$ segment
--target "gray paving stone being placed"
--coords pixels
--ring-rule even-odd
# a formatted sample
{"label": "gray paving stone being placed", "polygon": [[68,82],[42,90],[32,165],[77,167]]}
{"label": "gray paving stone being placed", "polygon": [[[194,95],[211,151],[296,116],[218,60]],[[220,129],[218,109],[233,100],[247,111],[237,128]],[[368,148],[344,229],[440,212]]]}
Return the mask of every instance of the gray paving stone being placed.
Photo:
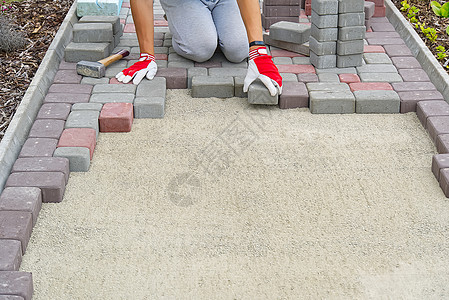
{"label": "gray paving stone being placed", "polygon": [[190,89],[192,86],[192,77],[195,76],[206,76],[208,75],[208,71],[207,68],[201,67],[195,67],[187,69],[188,83],[187,87]]}
{"label": "gray paving stone being placed", "polygon": [[145,97],[136,97],[134,104],[134,117],[138,119],[141,118],[163,118],[165,114],[165,97],[155,96],[149,96]]}
{"label": "gray paving stone being placed", "polygon": [[338,0],[316,0],[311,2],[311,9],[319,15],[330,15],[334,14],[334,15],[338,14],[338,10],[339,4]]}
{"label": "gray paving stone being placed", "polygon": [[355,113],[355,98],[352,92],[348,91],[309,91],[310,109],[311,113],[318,114],[340,114]]}
{"label": "gray paving stone being placed", "polygon": [[387,82],[391,83],[396,82],[402,82],[403,80],[401,76],[399,74],[395,73],[360,73],[359,75],[362,82]]}
{"label": "gray paving stone being placed", "polygon": [[374,90],[368,91],[354,91],[354,95],[356,100],[356,113],[399,113],[400,109],[400,99],[398,95],[395,91],[390,91],[384,90],[380,91]]}
{"label": "gray paving stone being placed", "polygon": [[429,101],[419,101],[417,104],[416,112],[417,116],[424,128],[427,128],[427,118],[433,116],[449,116],[449,105],[446,101],[442,100],[431,100]]}
{"label": "gray paving stone being placed", "polygon": [[[97,111],[72,111],[69,116],[66,122],[65,127],[66,128],[91,128],[95,130],[96,132],[96,136],[98,139],[99,127],[98,119],[99,117],[99,112]],[[102,94],[95,94],[98,95],[104,95]]]}
{"label": "gray paving stone being placed", "polygon": [[64,175],[67,184],[70,174],[69,169],[69,161],[63,158],[49,157],[36,157],[32,158],[18,158],[12,168],[11,173],[24,172],[62,172]]}
{"label": "gray paving stone being placed", "polygon": [[109,56],[110,52],[109,51],[109,43],[80,43],[71,42],[65,49],[65,61],[70,62],[78,62],[82,60],[91,61],[97,61]]}
{"label": "gray paving stone being placed", "polygon": [[309,95],[306,87],[304,83],[300,82],[283,82],[283,89],[282,93],[279,97],[279,107],[282,109],[295,108],[304,107],[308,107],[309,101]]}
{"label": "gray paving stone being placed", "polygon": [[[32,274],[28,272],[10,271],[0,271],[0,282],[2,283],[0,286],[0,295],[9,295],[22,297],[25,300],[31,300],[33,293],[33,283]],[[7,300],[13,300],[12,298]]]}
{"label": "gray paving stone being placed", "polygon": [[[248,97],[248,93],[243,91],[244,81],[244,77],[234,77],[234,95],[235,97],[246,98]],[[281,75],[282,77],[282,74]]]}
{"label": "gray paving stone being placed", "polygon": [[271,38],[280,41],[290,42],[298,44],[302,44],[308,41],[309,37],[311,34],[311,28],[310,24],[304,23],[298,23],[283,21],[274,24],[270,26],[269,34]]}
{"label": "gray paving stone being placed", "polygon": [[36,187],[9,187],[4,189],[0,197],[0,210],[7,211],[23,211],[30,212],[32,216],[32,221],[33,228],[36,223],[42,204],[42,197],[41,190]]}
{"label": "gray paving stone being placed", "polygon": [[103,104],[101,103],[77,103],[72,105],[71,111],[88,111],[90,110],[94,111],[98,111],[100,112],[103,106]]}
{"label": "gray paving stone being placed", "polygon": [[252,104],[265,105],[277,105],[279,101],[279,96],[277,93],[275,96],[271,96],[268,90],[262,82],[258,79],[255,81],[249,86],[248,91],[248,103]]}
{"label": "gray paving stone being placed", "polygon": [[203,98],[212,97],[225,98],[234,97],[234,81],[233,77],[229,76],[220,77],[216,76],[194,76],[192,79],[192,97],[197,98]]}
{"label": "gray paving stone being placed", "polygon": [[[32,216],[30,212],[22,211],[0,211],[0,223],[1,227],[0,236],[0,240],[6,239],[7,240],[16,240],[21,242],[22,255],[25,254],[28,243],[31,236],[32,228]],[[0,279],[0,293],[3,282]]]}
{"label": "gray paving stone being placed", "polygon": [[93,87],[92,94],[103,93],[135,93],[137,86],[133,84],[98,84]]}
{"label": "gray paving stone being placed", "polygon": [[309,47],[308,42],[307,42],[303,44],[298,44],[289,42],[279,41],[272,39],[267,32],[263,32],[263,40],[265,44],[287,50],[293,52],[305,55],[309,55]]}
{"label": "gray paving stone being placed", "polygon": [[76,43],[99,43],[106,42],[108,43],[113,41],[113,29],[112,24],[108,23],[78,23],[73,25],[73,41]]}
{"label": "gray paving stone being placed", "polygon": [[71,105],[66,103],[44,103],[41,107],[36,118],[37,119],[47,119],[62,120],[66,120],[69,114],[71,109]]}
{"label": "gray paving stone being placed", "polygon": [[45,138],[28,138],[25,142],[20,153],[19,152],[19,157],[50,157],[52,156],[57,144],[57,139]]}
{"label": "gray paving stone being placed", "polygon": [[89,102],[92,103],[103,103],[101,104],[110,103],[133,103],[135,97],[134,93],[96,93],[91,95]]}
{"label": "gray paving stone being placed", "polygon": [[60,158],[65,158],[69,160],[69,164],[70,172],[88,172],[90,165],[90,150],[85,147],[59,147],[54,151],[54,156]]}
{"label": "gray paving stone being placed", "polygon": [[0,239],[0,253],[3,255],[0,255],[0,271],[18,271],[22,260],[22,254],[21,245],[20,241],[11,239],[12,240],[4,239]]}
{"label": "gray paving stone being placed", "polygon": [[156,77],[152,79],[154,80],[150,80],[142,81],[138,86],[136,92],[136,97],[160,97],[165,98],[166,94],[166,78],[162,77]]}
{"label": "gray paving stone being placed", "polygon": [[43,119],[45,120],[36,120],[30,130],[29,135],[30,138],[50,138],[59,139],[60,136],[64,128],[65,121],[63,120]]}

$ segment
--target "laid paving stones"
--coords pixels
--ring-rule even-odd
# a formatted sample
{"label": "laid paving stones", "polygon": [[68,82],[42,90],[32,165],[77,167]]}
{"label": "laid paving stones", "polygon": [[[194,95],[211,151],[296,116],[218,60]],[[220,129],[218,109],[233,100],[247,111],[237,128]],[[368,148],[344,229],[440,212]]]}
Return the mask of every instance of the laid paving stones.
{"label": "laid paving stones", "polygon": [[366,64],[364,65],[356,67],[358,74],[365,73],[393,73],[397,74],[399,72],[398,71],[394,65],[390,64]]}
{"label": "laid paving stones", "polygon": [[319,83],[320,82],[340,82],[339,76],[337,74],[331,73],[320,73],[322,74],[318,74]]}
{"label": "laid paving stones", "polygon": [[162,77],[156,77],[151,80],[152,81],[146,80],[141,82],[138,86],[136,92],[136,97],[160,97],[165,98],[166,94],[167,85],[167,81],[166,78]]}
{"label": "laid paving stones", "polygon": [[402,82],[403,80],[401,76],[399,74],[395,73],[360,73],[359,76],[362,82],[386,82],[390,83],[397,82]]}
{"label": "laid paving stones", "polygon": [[[2,229],[0,232],[0,240],[15,240],[20,241],[21,245],[22,255],[25,254],[28,243],[31,236],[32,228],[32,216],[30,212],[20,211],[0,211],[0,228]],[[1,285],[0,283],[0,295],[1,293]],[[1,272],[0,273],[0,279],[1,277]]]}
{"label": "laid paving stones", "polygon": [[386,52],[390,57],[402,56],[413,56],[409,48],[405,45],[385,45],[384,48]]}
{"label": "laid paving stones", "polygon": [[133,104],[129,103],[105,103],[101,111],[99,118],[99,122],[100,132],[130,132],[132,127],[133,119]]}
{"label": "laid paving stones", "polygon": [[441,169],[444,169],[449,168],[449,154],[437,154],[433,156],[432,161],[432,172],[437,180],[438,181],[440,181],[440,173]]}
{"label": "laid paving stones", "polygon": [[356,103],[356,113],[398,113],[400,109],[400,99],[396,92],[391,90],[359,90],[354,92]]}
{"label": "laid paving stones", "polygon": [[[90,128],[95,130],[96,134],[97,138],[98,137],[99,129],[99,122],[98,124],[99,112],[97,111],[72,111],[69,116],[66,122],[65,127],[66,129],[71,128]],[[95,94],[98,95],[102,95],[100,94]]]}
{"label": "laid paving stones", "polygon": [[90,150],[85,147],[60,147],[55,150],[54,155],[56,157],[61,157],[65,158],[69,160],[70,170],[72,172],[86,172],[89,170],[91,158],[90,157]]}
{"label": "laid paving stones", "polygon": [[37,117],[38,121],[40,119],[49,119],[62,120],[66,120],[69,114],[71,109],[71,105],[67,103],[44,103],[41,107],[38,113]]}
{"label": "laid paving stones", "polygon": [[392,86],[394,90],[398,92],[415,91],[436,91],[436,89],[432,82],[420,81],[422,82],[406,82],[392,83]]}
{"label": "laid paving stones", "polygon": [[166,80],[166,88],[171,89],[183,89],[187,88],[187,69],[183,68],[165,68],[163,69],[158,69],[158,71],[156,75],[158,77],[164,77]]}
{"label": "laid paving stones", "polygon": [[[243,98],[247,98],[248,96],[247,92],[245,92],[243,91],[244,83],[244,77],[234,77],[234,96],[237,97]],[[292,75],[296,77],[294,74],[286,74],[288,75]],[[297,81],[297,79],[293,81]],[[282,74],[281,75],[282,77]]]}
{"label": "laid paving stones", "polygon": [[435,143],[436,141],[437,136],[441,134],[449,134],[449,116],[433,116],[427,118],[427,128],[426,128],[433,142]]}
{"label": "laid paving stones", "polygon": [[403,81],[409,81],[413,82],[424,81],[430,81],[430,80],[427,74],[424,70],[420,69],[399,69],[399,73],[403,79]]}
{"label": "laid paving stones", "polygon": [[[69,104],[80,103],[85,103],[89,101],[90,97],[90,93],[82,94],[74,94],[54,93],[48,93],[44,99],[44,103],[65,103]],[[90,87],[92,86],[84,85]]]}
{"label": "laid paving stones", "polygon": [[449,134],[442,134],[437,137],[436,145],[438,153],[442,154],[449,153]]}
{"label": "laid paving stones", "polygon": [[60,136],[64,128],[65,122],[64,120],[47,120],[43,119],[45,120],[36,120],[30,130],[29,135],[30,138],[51,138],[58,139]]}
{"label": "laid paving stones", "polygon": [[279,97],[279,106],[281,109],[294,108],[304,107],[308,107],[309,103],[309,97],[307,89],[304,83],[300,82],[283,82],[283,89],[282,93]]}
{"label": "laid paving stones", "polygon": [[82,81],[82,76],[77,74],[76,70],[59,70],[56,74],[53,83],[56,84],[78,84]]}
{"label": "laid paving stones", "polygon": [[52,156],[57,144],[57,139],[45,138],[28,138],[23,145],[20,153],[18,158],[33,157],[50,157]]}
{"label": "laid paving stones", "polygon": [[247,69],[243,68],[213,68],[209,70],[209,76],[218,77],[245,77],[247,73]]}
{"label": "laid paving stones", "polygon": [[437,100],[433,101],[432,100],[428,101],[419,101],[417,104],[417,108],[416,110],[417,116],[424,128],[427,128],[427,119],[428,117],[439,116],[449,116],[449,104],[443,100]]}
{"label": "laid paving stones", "polygon": [[447,168],[445,169],[440,170],[440,182],[439,180],[440,186],[445,196],[449,198],[449,169]]}
{"label": "laid paving stones", "polygon": [[309,91],[310,109],[311,113],[318,114],[340,114],[355,113],[355,98],[352,92],[348,91]]}
{"label": "laid paving stones", "polygon": [[62,172],[65,176],[66,182],[67,184],[70,175],[69,170],[69,161],[63,158],[47,157],[35,157],[31,158],[18,158],[13,166],[11,173],[20,172]]}
{"label": "laid paving stones", "polygon": [[83,147],[89,149],[90,155],[90,159],[92,159],[94,152],[96,143],[96,139],[97,135],[95,130],[91,128],[66,128],[60,137],[58,144],[58,149],[61,147]]}
{"label": "laid paving stones", "polygon": [[292,82],[298,82],[298,78],[296,74],[290,73],[280,73],[281,77],[282,77],[282,81],[283,83],[286,82],[290,81],[290,82],[294,81]]}
{"label": "laid paving stones", "polygon": [[60,93],[68,95],[71,94],[91,94],[93,87],[88,85],[76,84],[52,84],[49,89],[48,93],[50,94],[55,93]]}
{"label": "laid paving stones", "polygon": [[101,103],[75,103],[77,104],[73,104],[71,108],[71,111],[91,111],[89,110],[96,111],[101,111],[103,104]]}
{"label": "laid paving stones", "polygon": [[[278,65],[277,67],[279,72],[282,73],[292,73],[296,74],[309,73],[314,73],[316,72],[314,67],[311,65]],[[210,73],[216,69],[210,69],[209,71]],[[246,74],[246,69],[245,71],[245,75],[242,76],[245,76]],[[236,76],[240,76],[238,75],[233,75]]]}
{"label": "laid paving stones", "polygon": [[225,76],[221,77],[217,76],[194,76],[192,79],[192,97],[197,98],[215,97],[222,98],[228,98],[234,96],[234,81],[233,77],[229,76]]}
{"label": "laid paving stones", "polygon": [[414,112],[416,112],[417,103],[420,101],[435,100],[444,100],[444,99],[441,93],[435,90],[433,91],[412,91],[398,92],[399,96],[401,100],[401,113]]}
{"label": "laid paving stones", "polygon": [[33,293],[33,285],[32,274],[28,272],[10,271],[0,271],[0,282],[2,283],[0,286],[0,295],[6,295],[17,296],[21,297],[25,300],[31,300]]}
{"label": "laid paving stones", "polygon": [[370,91],[389,90],[393,90],[393,89],[390,83],[382,82],[355,82],[353,83],[349,83],[349,88],[350,86],[351,91],[363,91],[361,90],[367,91],[372,90]]}
{"label": "laid paving stones", "polygon": [[363,56],[364,59],[367,64],[392,64],[392,62],[388,55],[384,53],[364,53]]}
{"label": "laid paving stones", "polygon": [[391,59],[394,65],[399,69],[419,69],[422,67],[421,66],[417,59],[413,57],[409,56],[395,56],[397,57],[392,57]]}
{"label": "laid paving stones", "polygon": [[21,242],[17,240],[0,239],[0,271],[18,271],[22,260]]}
{"label": "laid paving stones", "polygon": [[[91,103],[103,103],[101,104],[110,103],[133,103],[135,97],[134,93],[95,93],[97,94],[92,94],[89,101]],[[115,86],[128,86],[126,85],[112,85]]]}
{"label": "laid paving stones", "polygon": [[360,77],[356,74],[339,74],[338,77],[340,82],[349,84],[350,83],[355,83],[360,82]]}
{"label": "laid paving stones", "polygon": [[192,68],[188,68],[187,72],[188,80],[188,86],[187,86],[189,89],[192,88],[192,78],[195,76],[206,76],[208,75],[208,71],[207,68],[201,67],[190,67]]}
{"label": "laid paving stones", "polygon": [[309,83],[306,85],[309,92],[316,91],[326,91],[330,92],[335,91],[335,92],[340,91],[350,91],[350,89],[348,85],[344,83]]}
{"label": "laid paving stones", "polygon": [[346,74],[357,74],[356,68],[354,67],[348,67],[346,68],[334,68],[320,69],[316,69],[316,73],[318,74],[325,73]]}
{"label": "laid paving stones", "polygon": [[5,188],[0,196],[0,211],[23,211],[31,213],[32,217],[32,222],[33,228],[36,223],[42,204],[42,195],[40,189],[36,187],[9,187]]}
{"label": "laid paving stones", "polygon": [[258,78],[256,81],[255,81],[249,86],[248,91],[248,103],[252,104],[265,105],[277,105],[279,101],[279,95],[271,96],[268,90],[264,85]]}
{"label": "laid paving stones", "polygon": [[93,87],[92,94],[103,93],[135,93],[137,86],[133,84],[133,85],[122,84],[122,85],[99,84],[98,84]]}

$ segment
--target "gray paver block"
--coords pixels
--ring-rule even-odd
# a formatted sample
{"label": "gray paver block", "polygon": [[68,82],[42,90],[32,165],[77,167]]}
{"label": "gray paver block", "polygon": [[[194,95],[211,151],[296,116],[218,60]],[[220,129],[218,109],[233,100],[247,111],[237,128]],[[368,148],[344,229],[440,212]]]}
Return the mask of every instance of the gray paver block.
{"label": "gray paver block", "polygon": [[51,94],[64,94],[59,96],[68,96],[81,97],[78,95],[70,95],[73,94],[90,94],[92,90],[92,86],[79,84],[52,84],[49,89],[47,96]]}
{"label": "gray paver block", "polygon": [[139,43],[137,39],[124,39],[122,38],[117,46],[121,48],[126,47],[138,47],[139,45]]}
{"label": "gray paver block", "polygon": [[35,120],[30,130],[29,135],[30,138],[50,138],[59,139],[60,136],[64,128],[65,120],[60,120],[44,119],[42,120]]}
{"label": "gray paver block", "polygon": [[345,83],[331,83],[325,82],[327,83],[323,83],[317,82],[319,83],[307,83],[306,85],[307,89],[309,92],[316,91],[324,91],[331,92],[333,91],[338,92],[342,91],[347,92],[345,91],[350,91],[349,85]]}
{"label": "gray paver block", "polygon": [[430,82],[409,82],[393,83],[392,86],[395,91],[400,92],[406,91],[421,90],[433,91],[436,90],[436,89],[433,83],[429,81]]}
{"label": "gray paver block", "polygon": [[109,23],[112,25],[113,31],[114,34],[122,32],[121,31],[120,18],[117,16],[84,16],[79,19],[78,23]]}
{"label": "gray paver block", "polygon": [[375,32],[395,32],[395,29],[391,23],[387,22],[377,22],[372,24],[372,27]]}
{"label": "gray paver block", "polygon": [[356,67],[358,73],[394,73],[398,74],[398,71],[394,65],[390,64],[364,64],[364,65]]}
{"label": "gray paver block", "polygon": [[339,32],[338,28],[318,28],[313,24],[312,23],[311,28],[310,36],[316,39],[317,41],[322,42],[336,41],[338,38]]}
{"label": "gray paver block", "polygon": [[363,24],[363,26],[353,26],[343,27],[338,29],[338,40],[344,41],[365,39],[365,36],[366,28]]}
{"label": "gray paver block", "polygon": [[311,113],[320,114],[338,114],[355,113],[355,98],[352,92],[348,91],[309,91],[310,103],[310,109]]}
{"label": "gray paver block", "polygon": [[[12,295],[20,297],[26,300],[31,300],[33,293],[33,287],[32,274],[28,272],[10,271],[0,271],[0,281],[3,285],[0,285],[0,295]],[[10,300],[19,300],[17,299],[7,299]]]}
{"label": "gray paver block", "polygon": [[193,68],[194,66],[194,62],[192,61],[185,61],[187,62],[181,61],[177,61],[171,62],[169,61],[167,65],[168,68],[184,68],[188,69],[189,68]]}
{"label": "gray paver block", "polygon": [[354,13],[360,12],[364,12],[364,0],[339,0],[338,7],[338,11],[340,14],[345,13],[349,13],[356,12]]}
{"label": "gray paver block", "polygon": [[337,43],[337,54],[340,55],[345,55],[362,54],[364,49],[364,42],[363,40],[359,40],[345,41],[338,40]]}
{"label": "gray paver block", "polygon": [[438,181],[440,181],[440,172],[442,169],[446,169],[449,168],[449,154],[435,154],[432,158],[432,172],[437,180]]}
{"label": "gray paver block", "polygon": [[338,68],[320,69],[316,69],[316,73],[318,74],[325,73],[346,74],[357,74],[356,68],[354,67],[349,67],[347,68]]}
{"label": "gray paver block", "polygon": [[424,128],[428,127],[427,126],[427,118],[431,116],[449,116],[449,104],[443,100],[437,100],[433,101],[432,100],[428,101],[420,101],[417,103],[417,107],[416,112],[417,116]]}
{"label": "gray paver block", "polygon": [[234,96],[237,97],[243,98],[247,98],[248,96],[247,92],[243,92],[244,81],[244,77],[234,77]]}
{"label": "gray paver block", "polygon": [[268,33],[264,32],[263,35],[263,39],[266,45],[268,45],[293,52],[305,55],[309,55],[309,47],[308,43],[300,44],[302,45],[299,44],[288,42],[274,40],[274,39],[270,38]]}
{"label": "gray paver block", "polygon": [[338,16],[338,27],[361,26],[364,26],[365,22],[365,13],[363,12],[358,12],[356,13],[340,13]]}
{"label": "gray paver block", "polygon": [[69,160],[69,167],[71,172],[88,172],[90,165],[90,150],[85,147],[60,147],[55,150],[54,155],[56,157],[65,158]]}
{"label": "gray paver block", "polygon": [[61,202],[62,200],[65,189],[65,177],[64,173],[60,172],[18,172],[10,174],[10,175],[6,183],[6,187],[37,187],[41,189],[43,202]]}
{"label": "gray paver block", "polygon": [[208,75],[208,71],[207,68],[201,67],[192,67],[194,68],[190,68],[187,70],[188,82],[188,86],[186,86],[190,89],[192,86],[192,77],[197,76],[206,76]]}
{"label": "gray paver block", "polygon": [[146,97],[136,97],[134,105],[134,118],[163,118],[165,113],[165,97],[153,96],[148,96]]}
{"label": "gray paver block", "polygon": [[248,103],[252,104],[271,105],[277,105],[279,100],[279,95],[276,94],[276,96],[271,96],[268,90],[265,86],[261,81],[257,79],[258,80],[255,81],[249,86],[248,91]]}
{"label": "gray paver block", "polygon": [[374,2],[366,1],[364,1],[364,7],[365,19],[371,19],[374,14],[375,10],[375,6]]}
{"label": "gray paver block", "polygon": [[413,56],[413,55],[410,50],[406,45],[385,45],[384,48],[386,52],[390,57],[401,56]]}
{"label": "gray paver block", "polygon": [[122,72],[124,68],[122,67],[107,67],[105,71],[105,77],[108,78],[114,78],[118,73]]}
{"label": "gray paver block", "polygon": [[[69,116],[66,122],[65,127],[66,128],[91,128],[95,130],[96,132],[96,136],[98,139],[99,128],[99,124],[98,120],[99,116],[99,112],[97,111],[72,111]],[[101,94],[95,94],[98,95],[103,95]]]}
{"label": "gray paver block", "polygon": [[113,31],[112,24],[108,23],[78,23],[73,25],[73,41],[76,43],[99,43],[106,42],[108,43],[113,41]]}
{"label": "gray paver block", "polygon": [[161,97],[165,99],[166,93],[166,78],[162,77],[156,77],[151,80],[143,81],[138,85],[136,92],[136,97]]}
{"label": "gray paver block", "polygon": [[338,26],[338,15],[336,14],[319,15],[314,11],[312,10],[311,18],[314,25],[319,28],[334,28]]}
{"label": "gray paver block", "polygon": [[100,112],[103,106],[103,104],[101,103],[77,103],[72,105],[72,111],[90,111],[88,110],[96,111]]}
{"label": "gray paver block", "polygon": [[66,103],[44,103],[41,107],[39,111],[36,119],[49,119],[62,120],[66,120],[69,114],[71,109],[71,105]]}
{"label": "gray paver block", "polygon": [[304,107],[308,107],[309,95],[306,87],[304,83],[300,82],[283,82],[283,89],[282,93],[279,97],[279,107],[282,109],[295,108]]}
{"label": "gray paver block", "polygon": [[319,15],[325,15],[338,14],[338,7],[339,5],[338,0],[316,0],[312,1],[311,6],[312,10],[316,12]]}
{"label": "gray paver block", "polygon": [[228,61],[223,61],[222,63],[222,67],[225,68],[242,68],[247,69],[248,65],[248,63],[245,58],[245,60],[239,63],[235,63]]}
{"label": "gray paver block", "polygon": [[0,271],[18,271],[22,260],[22,256],[21,245],[20,241],[16,240],[0,239],[0,253],[3,255],[0,255]]}
{"label": "gray paver block", "polygon": [[428,117],[427,122],[427,130],[433,142],[435,143],[436,141],[437,136],[443,134],[448,134],[449,132],[449,116],[431,116],[433,117]]}
{"label": "gray paver block", "polygon": [[210,76],[221,77],[229,77],[227,76],[236,77],[245,77],[247,72],[247,69],[239,68],[213,68],[209,69],[209,74]]}
{"label": "gray paver block", "polygon": [[296,74],[290,73],[280,73],[280,74],[282,78],[282,82],[298,82],[298,79]]}
{"label": "gray paver block", "polygon": [[98,84],[93,87],[92,94],[103,93],[135,93],[137,87],[133,84]]}
{"label": "gray paver block", "polygon": [[308,57],[293,57],[292,60],[293,64],[304,65],[308,65],[312,64],[310,62],[310,58]]}
{"label": "gray paver block", "polygon": [[40,189],[36,187],[9,187],[4,189],[0,197],[0,210],[17,211],[26,211],[31,213],[33,222],[32,223],[33,227],[36,223],[42,204],[42,197]]}
{"label": "gray paver block", "polygon": [[400,107],[400,99],[398,95],[395,91],[389,91],[385,90],[379,91],[375,90],[367,91],[354,91],[354,95],[356,100],[356,113],[399,113]]}
{"label": "gray paver block", "polygon": [[103,103],[101,104],[110,103],[133,103],[134,101],[134,97],[135,97],[134,93],[95,93],[97,94],[92,94],[90,98],[90,103]]}
{"label": "gray paver block", "polygon": [[270,26],[269,34],[272,39],[300,44],[307,42],[311,33],[311,28],[309,24],[288,22],[284,21],[281,21]]}
{"label": "gray paver block", "polygon": [[340,81],[338,74],[332,73],[320,73],[322,74],[318,74],[318,78],[320,82],[328,82],[339,83]]}
{"label": "gray paver block", "polygon": [[191,60],[179,55],[180,54],[174,53],[170,53],[168,56],[168,62],[192,62]]}
{"label": "gray paver block", "polygon": [[[32,216],[30,212],[20,211],[0,211],[0,225],[2,230],[0,230],[0,240],[6,239],[9,240],[16,240],[21,242],[22,255],[25,254],[28,243],[31,236],[32,226]],[[1,284],[0,283],[0,294],[1,292]]]}
{"label": "gray paver block", "polygon": [[[336,54],[337,46],[336,41],[324,42],[320,42],[316,40],[313,36],[311,36],[309,42],[309,46],[310,52],[312,52],[317,55],[334,55]],[[310,63],[310,58],[309,61]]]}
{"label": "gray paver block", "polygon": [[62,172],[65,176],[66,183],[67,183],[70,175],[69,170],[69,162],[65,159],[61,158],[49,157],[35,157],[33,158],[18,158],[12,168],[12,173],[21,172]]}
{"label": "gray paver block", "polygon": [[97,61],[109,56],[109,43],[77,43],[71,42],[66,46],[65,51],[65,61],[70,62],[78,62],[82,60],[91,61]]}
{"label": "gray paver block", "polygon": [[234,97],[234,79],[229,76],[225,77],[211,76],[194,76],[192,79],[192,97],[197,98],[216,97],[223,98]]}
{"label": "gray paver block", "polygon": [[364,59],[367,64],[392,64],[392,62],[388,55],[384,53],[364,53],[363,56]]}
{"label": "gray paver block", "polygon": [[350,55],[338,55],[337,58],[337,67],[339,68],[354,67],[361,66],[363,63],[363,58],[362,54],[354,54]]}
{"label": "gray paver block", "polygon": [[402,78],[399,74],[395,73],[361,73],[359,75],[362,82],[387,82],[391,83],[396,82],[403,82]]}
{"label": "gray paver block", "polygon": [[288,57],[275,57],[274,56],[273,61],[276,65],[287,64],[293,64],[292,58]]}
{"label": "gray paver block", "polygon": [[105,84],[109,82],[109,78],[104,77],[102,78],[82,77],[81,84],[92,85],[101,84]]}
{"label": "gray paver block", "polygon": [[297,74],[298,81],[301,82],[307,83],[318,82],[318,79],[317,74],[309,73],[303,73],[301,74]]}
{"label": "gray paver block", "polygon": [[19,155],[19,157],[50,157],[52,156],[57,144],[57,139],[45,138],[28,138],[25,142]]}
{"label": "gray paver block", "polygon": [[317,55],[313,52],[311,50],[310,55],[310,61],[311,63],[314,67],[322,69],[327,68],[334,68],[336,67],[337,57],[336,55]]}

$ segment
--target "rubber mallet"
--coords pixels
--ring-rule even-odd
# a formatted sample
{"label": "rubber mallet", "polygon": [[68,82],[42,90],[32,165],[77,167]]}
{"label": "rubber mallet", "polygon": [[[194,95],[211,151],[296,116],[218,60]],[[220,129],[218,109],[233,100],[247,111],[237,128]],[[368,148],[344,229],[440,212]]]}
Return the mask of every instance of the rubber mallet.
{"label": "rubber mallet", "polygon": [[76,66],[76,70],[79,75],[98,78],[102,78],[105,74],[105,68],[112,63],[119,60],[124,57],[129,55],[129,50],[120,50],[119,52],[96,62],[86,61],[82,61],[78,62]]}

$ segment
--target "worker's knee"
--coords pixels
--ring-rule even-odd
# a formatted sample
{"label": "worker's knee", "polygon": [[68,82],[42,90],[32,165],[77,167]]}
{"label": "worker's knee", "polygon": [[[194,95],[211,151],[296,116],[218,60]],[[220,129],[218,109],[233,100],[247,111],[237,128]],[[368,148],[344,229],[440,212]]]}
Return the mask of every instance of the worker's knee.
{"label": "worker's knee", "polygon": [[217,41],[213,39],[202,39],[204,40],[199,40],[193,44],[173,43],[174,50],[180,55],[196,62],[202,62],[206,61],[212,57],[216,49],[217,45]]}

